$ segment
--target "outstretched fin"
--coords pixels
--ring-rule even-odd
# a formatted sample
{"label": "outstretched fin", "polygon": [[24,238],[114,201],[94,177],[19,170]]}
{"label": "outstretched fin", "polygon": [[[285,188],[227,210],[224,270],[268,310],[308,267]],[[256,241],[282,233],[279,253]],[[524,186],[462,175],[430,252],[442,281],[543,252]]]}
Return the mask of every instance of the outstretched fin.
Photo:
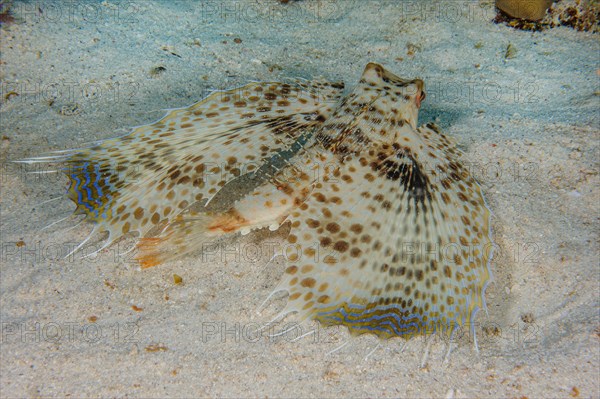
{"label": "outstretched fin", "polygon": [[[298,246],[298,254],[288,258],[289,265],[277,289],[289,292],[289,300],[282,314],[297,312],[300,319],[314,318],[325,325],[345,325],[352,334],[373,333],[381,338],[402,337],[435,333],[451,335],[455,329],[470,323],[479,309],[484,307],[484,291],[491,277],[489,262],[491,253],[490,214],[477,183],[460,161],[460,153],[451,141],[432,125],[416,128],[416,111],[423,97],[421,81],[394,79],[379,66],[370,64],[365,71],[365,78],[315,134],[315,144],[306,150],[305,161],[324,162],[335,169],[316,185],[309,198],[288,217],[291,227],[288,243]],[[403,88],[411,89],[411,94],[402,95]]]}
{"label": "outstretched fin", "polygon": [[126,136],[107,140],[89,148],[60,152],[48,157],[26,160],[24,162],[65,162],[65,171],[71,180],[68,194],[77,206],[76,212],[85,214],[87,219],[98,224],[97,231],[108,231],[111,242],[129,233],[136,233],[139,237],[155,238],[157,229],[182,225],[183,212],[193,205],[197,209],[207,202],[229,181],[241,175],[254,172],[274,156],[290,147],[306,130],[320,126],[331,113],[340,95],[344,84],[316,81],[289,83],[253,83],[237,89],[213,93],[202,101],[189,107],[170,111],[167,115],[155,123],[138,127]]}
{"label": "outstretched fin", "polygon": [[288,242],[299,247],[299,256],[292,260],[278,289],[289,291],[289,301],[283,313],[300,312],[300,318],[312,317],[327,325],[345,325],[354,334],[373,333],[383,338],[398,336],[408,337],[441,331],[450,335],[455,328],[470,323],[477,310],[484,307],[484,290],[491,276],[489,265],[490,246],[489,213],[477,184],[460,163],[454,160],[446,166],[453,172],[439,181],[422,169],[416,155],[403,152],[387,152],[388,156],[378,160],[365,156],[347,157],[336,172],[340,181],[324,183],[320,189],[315,189],[309,199],[289,216],[292,227]]}

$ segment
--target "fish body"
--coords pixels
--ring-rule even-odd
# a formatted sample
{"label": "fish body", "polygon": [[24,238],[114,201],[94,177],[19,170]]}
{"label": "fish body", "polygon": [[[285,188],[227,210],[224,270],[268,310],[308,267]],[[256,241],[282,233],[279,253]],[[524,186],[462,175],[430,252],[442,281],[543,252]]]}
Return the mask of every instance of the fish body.
{"label": "fish body", "polygon": [[[138,236],[136,260],[144,267],[155,266],[196,251],[209,239],[268,227],[274,230],[287,223],[291,228],[286,242],[299,248],[297,254],[288,257],[288,266],[275,291],[285,290],[290,294],[282,315],[295,312],[300,319],[315,319],[325,325],[345,325],[352,334],[372,333],[381,338],[409,337],[437,332],[449,335],[472,322],[478,310],[485,307],[485,289],[491,277],[489,263],[491,256],[490,214],[478,184],[463,164],[456,144],[433,124],[417,126],[418,112],[425,98],[424,83],[420,79],[404,80],[378,64],[369,62],[353,91],[344,94],[344,84],[321,81],[298,81],[294,83],[254,83],[231,91],[217,92],[191,107],[174,110],[157,122],[136,128],[130,134],[81,150],[61,153],[52,160],[66,162],[70,184],[68,194],[81,214],[95,224],[95,232],[108,232],[107,245],[130,233]],[[222,172],[235,179],[252,176],[253,186],[227,209],[211,209],[211,202],[231,183]]]}

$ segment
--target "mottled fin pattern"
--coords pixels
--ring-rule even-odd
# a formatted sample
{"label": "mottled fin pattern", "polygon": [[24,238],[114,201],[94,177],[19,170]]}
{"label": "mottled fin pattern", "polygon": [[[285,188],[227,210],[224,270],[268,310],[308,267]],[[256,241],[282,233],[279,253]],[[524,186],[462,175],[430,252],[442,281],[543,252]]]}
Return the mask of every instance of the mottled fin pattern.
{"label": "mottled fin pattern", "polygon": [[[483,292],[490,275],[486,257],[489,253],[489,215],[477,184],[459,162],[445,158],[440,150],[424,143],[428,152],[439,157],[428,161],[443,161],[437,171],[426,170],[420,162],[425,156],[382,145],[372,154],[349,155],[330,178],[312,192],[311,197],[288,217],[292,226],[288,242],[298,247],[298,254],[288,258],[290,262],[279,288],[290,292],[289,302],[284,312],[297,311],[304,317],[312,317],[327,325],[346,325],[353,334],[373,333],[383,338],[438,332],[449,333],[470,321],[477,309],[484,307]],[[407,135],[411,142],[420,143],[419,135]],[[419,134],[437,134],[423,128]]]}
{"label": "mottled fin pattern", "polygon": [[[54,157],[72,164],[70,196],[84,214],[115,239],[133,231],[140,235],[137,258],[144,267],[153,266],[197,250],[207,241],[233,233],[246,233],[265,226],[275,230],[285,222],[292,226],[287,241],[298,249],[288,257],[288,266],[276,291],[286,290],[290,297],[282,315],[297,311],[301,319],[313,318],[326,325],[344,325],[354,334],[372,333],[382,338],[434,333],[452,334],[457,328],[471,323],[478,309],[485,308],[484,293],[491,276],[489,262],[491,255],[490,217],[480,187],[460,160],[461,154],[452,141],[433,124],[417,127],[418,111],[425,97],[423,81],[403,79],[385,70],[380,64],[369,63],[354,91],[341,98],[342,85],[319,81],[293,84],[255,83],[234,90],[216,93],[188,108],[174,110],[158,122],[137,128],[129,135]],[[231,178],[256,177],[256,185],[226,210],[210,210],[205,204],[230,185]]]}
{"label": "mottled fin pattern", "polygon": [[[96,224],[96,232],[109,231],[108,242],[112,242],[129,233],[135,233],[140,237],[141,263],[146,267],[160,262],[149,255],[172,231],[189,225],[189,220],[198,218],[192,210],[201,209],[225,184],[238,176],[256,171],[293,145],[305,131],[321,124],[334,109],[344,85],[317,80],[286,83],[254,83],[232,90],[214,93],[202,101],[189,107],[170,111],[165,117],[154,123],[136,128],[129,134],[119,138],[107,140],[93,147],[27,161],[60,161],[66,164],[66,171],[71,181],[68,195],[77,205],[76,213],[81,213]],[[166,251],[176,254],[182,251]]]}
{"label": "mottled fin pattern", "polygon": [[306,156],[306,160],[321,160],[338,168],[317,183],[309,199],[291,213],[288,219],[292,226],[288,242],[298,247],[298,254],[287,258],[290,263],[278,288],[289,291],[289,301],[282,314],[298,312],[301,318],[313,318],[326,325],[346,325],[353,334],[372,333],[382,338],[438,333],[450,335],[459,327],[469,325],[478,310],[485,307],[484,291],[491,277],[489,263],[491,255],[490,216],[479,186],[460,161],[460,151],[433,123],[416,129],[414,117],[424,96],[422,82],[417,80],[409,82],[395,77],[377,65],[369,64],[361,82],[316,134],[317,142]]}

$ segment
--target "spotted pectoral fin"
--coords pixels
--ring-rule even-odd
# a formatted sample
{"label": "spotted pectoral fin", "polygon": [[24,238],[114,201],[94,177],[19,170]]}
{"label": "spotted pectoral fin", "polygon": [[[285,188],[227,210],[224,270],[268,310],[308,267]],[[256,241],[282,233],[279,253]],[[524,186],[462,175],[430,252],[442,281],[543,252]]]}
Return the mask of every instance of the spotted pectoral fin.
{"label": "spotted pectoral fin", "polygon": [[298,256],[288,257],[290,263],[278,288],[289,292],[289,301],[283,313],[299,312],[301,318],[311,317],[327,325],[345,325],[353,334],[372,333],[384,338],[399,336],[407,337],[442,330],[448,333],[470,321],[477,309],[483,306],[483,291],[491,275],[483,247],[491,242],[487,229],[489,213],[473,180],[459,162],[454,162],[460,170],[457,179],[442,184],[436,181],[418,161],[424,155],[380,148],[370,160],[364,154],[346,158],[339,165],[337,182],[330,180],[314,191],[303,206],[290,214],[292,227],[288,241],[298,246]]}
{"label": "spotted pectoral fin", "polygon": [[319,81],[315,82],[283,83],[253,83],[237,89],[214,93],[198,103],[186,108],[172,110],[157,122],[135,128],[131,133],[122,137],[106,140],[92,147],[63,152],[47,157],[30,160],[26,162],[65,162],[65,170],[71,181],[68,195],[77,205],[77,210],[98,225],[97,231],[109,231],[109,241],[113,241],[128,233],[137,233],[141,238],[157,227],[168,225],[172,228],[183,223],[176,218],[192,204],[206,202],[231,180],[241,175],[255,172],[279,153],[288,149],[309,129],[319,126],[328,116],[341,93],[342,85]]}
{"label": "spotted pectoral fin", "polygon": [[427,142],[434,145],[438,151],[444,154],[452,156],[456,159],[460,158],[463,154],[458,149],[457,142],[454,138],[444,134],[438,126],[435,123],[431,122],[419,127],[417,131],[422,138]]}

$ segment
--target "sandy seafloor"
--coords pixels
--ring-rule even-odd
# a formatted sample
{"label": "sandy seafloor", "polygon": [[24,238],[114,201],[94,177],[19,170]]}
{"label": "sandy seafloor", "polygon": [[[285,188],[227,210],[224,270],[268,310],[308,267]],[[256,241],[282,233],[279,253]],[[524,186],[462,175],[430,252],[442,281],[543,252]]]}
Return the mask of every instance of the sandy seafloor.
{"label": "sandy seafloor", "polygon": [[[598,397],[600,352],[598,223],[599,199],[600,44],[598,36],[561,27],[534,34],[491,23],[494,13],[491,2],[300,1],[282,5],[274,1],[179,2],[16,2],[12,8],[16,22],[0,29],[1,132],[2,140],[0,320],[1,324],[0,397]],[[153,122],[165,113],[161,110],[193,104],[212,90],[238,86],[249,81],[318,76],[344,81],[352,89],[367,61],[378,61],[400,76],[424,78],[428,95],[420,113],[420,124],[435,120],[445,132],[456,138],[481,183],[493,215],[494,238],[500,249],[492,264],[494,280],[487,290],[488,315],[480,311],[477,328],[478,353],[468,336],[461,337],[444,363],[447,347],[441,339],[432,341],[425,367],[421,364],[426,345],[423,339],[411,339],[403,349],[401,338],[379,343],[373,336],[350,337],[344,328],[324,329],[295,341],[297,330],[276,340],[252,330],[272,318],[284,305],[285,295],[276,296],[259,315],[257,308],[275,287],[285,263],[269,263],[268,248],[282,242],[283,233],[260,232],[227,240],[213,257],[192,256],[143,271],[120,255],[126,244],[106,249],[93,259],[63,258],[66,248],[85,239],[92,226],[70,218],[45,230],[41,228],[68,215],[74,206],[67,198],[41,204],[64,193],[68,179],[54,174],[28,175],[7,161],[72,147],[126,133],[128,127]],[[504,58],[509,42],[518,50],[513,58]],[[157,66],[166,69],[155,77],[149,71]],[[183,284],[173,284],[173,273],[183,277]]]}

